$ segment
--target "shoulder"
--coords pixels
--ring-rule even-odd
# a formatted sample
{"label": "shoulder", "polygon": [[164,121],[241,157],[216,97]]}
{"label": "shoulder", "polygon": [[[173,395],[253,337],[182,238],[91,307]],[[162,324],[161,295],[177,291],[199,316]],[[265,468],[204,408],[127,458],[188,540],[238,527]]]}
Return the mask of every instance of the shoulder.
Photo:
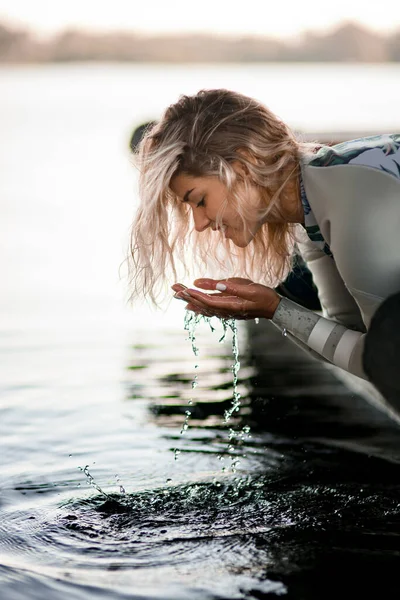
{"label": "shoulder", "polygon": [[[328,149],[322,148],[302,169],[305,188],[310,205],[324,237],[329,244],[342,277],[352,294],[356,291],[382,298],[398,289],[400,278],[400,237],[398,233],[400,226],[400,136],[389,135],[349,142]],[[364,298],[363,306],[367,304]]]}
{"label": "shoulder", "polygon": [[355,165],[378,169],[388,174],[400,179],[400,134],[382,134],[384,135],[371,136],[348,141],[332,146],[322,146],[315,154],[307,156],[304,161],[305,167],[333,167],[345,165]]}
{"label": "shoulder", "polygon": [[301,159],[301,167],[304,184],[311,208],[316,214],[317,219],[323,215],[318,213],[318,208],[331,214],[337,210],[344,208],[354,214],[376,204],[386,203],[388,208],[394,202],[397,211],[399,206],[400,182],[400,134],[385,134],[351,140],[332,146],[321,146],[316,153],[304,155]]}

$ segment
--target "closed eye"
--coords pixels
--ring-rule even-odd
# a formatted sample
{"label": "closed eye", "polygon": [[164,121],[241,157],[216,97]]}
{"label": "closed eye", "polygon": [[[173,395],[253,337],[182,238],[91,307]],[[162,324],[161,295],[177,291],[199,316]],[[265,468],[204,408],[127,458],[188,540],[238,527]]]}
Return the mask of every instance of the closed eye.
{"label": "closed eye", "polygon": [[205,205],[205,196],[196,204],[196,208],[200,207],[204,207]]}

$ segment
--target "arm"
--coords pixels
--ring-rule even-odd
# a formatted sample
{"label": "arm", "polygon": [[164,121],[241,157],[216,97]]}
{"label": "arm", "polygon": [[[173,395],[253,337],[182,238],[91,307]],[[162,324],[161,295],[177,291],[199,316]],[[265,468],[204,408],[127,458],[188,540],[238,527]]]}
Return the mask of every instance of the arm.
{"label": "arm", "polygon": [[335,320],[347,327],[358,331],[365,332],[366,330],[358,305],[346,287],[341,276],[338,271],[336,264],[333,258],[327,255],[321,250],[310,240],[302,227],[298,229],[298,247],[301,254],[312,274],[313,280],[317,288],[320,301],[324,317]]}
{"label": "arm", "polygon": [[345,285],[337,269],[334,259],[323,252],[309,239],[302,227],[298,233],[298,247],[305,261],[313,276],[313,280],[318,290],[318,294],[323,311],[322,316],[300,306],[286,298],[282,298],[272,320],[274,324],[290,333],[293,341],[312,354],[338,366],[362,378],[366,378],[362,368],[362,355],[366,330],[357,304]]}
{"label": "arm", "polygon": [[327,319],[297,304],[286,298],[282,298],[272,318],[272,322],[280,328],[287,331],[294,337],[294,341],[299,340],[301,346],[310,349],[312,355],[321,357],[333,364],[359,377],[367,379],[362,367],[362,356],[365,338],[365,334],[348,328],[331,319]]}
{"label": "arm", "polygon": [[327,319],[312,311],[305,308],[286,298],[282,298],[271,288],[242,279],[235,279],[220,281],[209,279],[202,279],[195,282],[196,286],[208,290],[222,290],[221,294],[216,293],[206,294],[196,290],[185,288],[179,283],[171,287],[177,292],[176,296],[188,302],[186,308],[200,314],[222,318],[249,319],[257,317],[271,319],[274,324],[292,336],[294,341],[304,348],[308,348],[311,355],[330,362],[359,376],[365,378],[361,364],[361,360],[364,336],[361,332],[356,332],[333,320]]}

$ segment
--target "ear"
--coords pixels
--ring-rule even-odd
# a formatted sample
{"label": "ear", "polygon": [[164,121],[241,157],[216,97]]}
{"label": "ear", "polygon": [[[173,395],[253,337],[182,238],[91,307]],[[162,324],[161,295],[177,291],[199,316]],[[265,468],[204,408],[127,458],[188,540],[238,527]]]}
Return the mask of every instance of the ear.
{"label": "ear", "polygon": [[248,168],[246,164],[239,160],[235,160],[232,164],[234,170],[239,179],[244,179],[248,177],[249,176],[249,172]]}
{"label": "ear", "polygon": [[256,159],[248,149],[240,148],[235,151],[244,160],[237,160],[232,163],[234,169],[238,176],[242,178],[246,178],[250,176],[249,168],[248,167],[248,163],[256,164]]}

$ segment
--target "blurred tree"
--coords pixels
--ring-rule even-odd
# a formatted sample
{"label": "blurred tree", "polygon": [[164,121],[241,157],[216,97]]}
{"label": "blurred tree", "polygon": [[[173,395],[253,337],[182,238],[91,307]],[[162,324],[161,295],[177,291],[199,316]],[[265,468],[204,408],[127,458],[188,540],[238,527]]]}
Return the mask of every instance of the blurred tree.
{"label": "blurred tree", "polygon": [[188,63],[297,61],[340,61],[371,62],[400,61],[400,31],[390,36],[383,36],[351,22],[341,25],[328,34],[320,35],[310,32],[304,36],[296,44],[276,39],[259,36],[226,37],[206,34],[170,36],[165,35],[153,36],[139,35],[131,32],[99,33],[95,34],[74,29],[65,31],[49,40],[41,41],[31,36],[29,32],[16,30],[0,24],[0,62],[55,62],[89,60],[96,61],[114,61]]}

